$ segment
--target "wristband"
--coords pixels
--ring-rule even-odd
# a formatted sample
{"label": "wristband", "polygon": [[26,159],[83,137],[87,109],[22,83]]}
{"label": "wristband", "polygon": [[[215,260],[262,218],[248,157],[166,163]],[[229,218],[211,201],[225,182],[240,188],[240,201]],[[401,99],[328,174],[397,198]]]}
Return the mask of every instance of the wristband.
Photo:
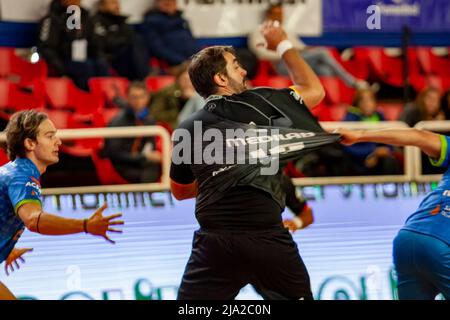
{"label": "wristband", "polygon": [[299,217],[294,217],[292,220],[295,224],[297,228],[297,229],[301,229],[303,226],[304,225],[302,219]]}
{"label": "wristband", "polygon": [[41,233],[39,231],[39,224],[41,216],[41,215],[43,211],[40,211],[40,212],[37,219],[36,228],[37,233]]}
{"label": "wristband", "polygon": [[287,39],[286,39],[282,41],[277,45],[276,51],[280,58],[281,58],[286,51],[292,48],[293,48],[293,46],[292,42]]}

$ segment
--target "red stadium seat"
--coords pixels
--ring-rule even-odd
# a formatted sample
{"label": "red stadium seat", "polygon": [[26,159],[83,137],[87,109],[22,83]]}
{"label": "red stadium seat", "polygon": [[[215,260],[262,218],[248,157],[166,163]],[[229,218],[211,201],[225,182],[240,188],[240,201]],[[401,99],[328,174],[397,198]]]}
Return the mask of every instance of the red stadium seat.
{"label": "red stadium seat", "polygon": [[355,89],[347,86],[340,78],[334,77],[320,77],[320,80],[324,88],[326,93],[325,100],[326,104],[333,105],[344,103],[345,104],[351,104],[355,93]]}
{"label": "red stadium seat", "polygon": [[344,69],[350,73],[358,79],[367,80],[369,75],[369,67],[368,58],[366,54],[361,54],[361,52],[355,51],[352,57],[348,60],[343,60],[339,51],[335,48],[330,47],[328,49],[330,53],[344,68]]}
{"label": "red stadium seat", "polygon": [[378,107],[379,111],[381,111],[387,121],[397,121],[403,109],[403,104],[401,103],[380,103]]}
{"label": "red stadium seat", "polygon": [[108,125],[118,114],[121,110],[122,109],[115,107],[117,108],[112,108],[104,109],[102,112],[103,117],[105,125]]}
{"label": "red stadium seat", "polygon": [[[374,47],[365,49],[361,48],[358,49],[361,56],[364,50],[366,50],[371,69],[374,75],[378,80],[393,86],[399,87],[403,86],[404,82],[403,67],[404,63],[402,57],[393,57],[386,54],[385,48],[379,47]],[[412,49],[407,50],[408,60],[409,78],[412,79],[416,77],[419,73],[419,66],[416,51]]]}
{"label": "red stadium seat", "polygon": [[110,159],[101,155],[101,150],[104,144],[104,140],[102,140],[100,144],[98,149],[91,153],[91,158],[95,166],[97,175],[101,183],[105,185],[124,184],[130,183],[122,177],[120,175],[116,170],[112,164]]}
{"label": "red stadium seat", "polygon": [[84,91],[77,88],[71,80],[67,78],[49,78],[44,81],[44,89],[51,108],[58,109],[70,110],[80,114],[91,114],[100,112],[103,106],[100,98],[90,93]]}
{"label": "red stadium seat", "polygon": [[32,89],[28,88],[24,88],[16,84],[4,79],[0,79],[0,109],[2,118],[9,119],[9,115],[17,111],[31,109],[43,109],[45,106],[45,101],[44,94],[36,87]]}
{"label": "red stadium seat", "polygon": [[175,81],[175,77],[171,76],[157,76],[155,77],[147,77],[146,82],[147,86],[150,91],[155,92],[165,87],[174,83]]}
{"label": "red stadium seat", "polygon": [[268,78],[268,83],[266,84],[270,87],[282,89],[280,88],[286,88],[293,85],[293,83],[290,78],[282,76],[273,76]]}
{"label": "red stadium seat", "polygon": [[1,166],[9,162],[9,159],[7,155],[6,150],[5,150],[2,148],[0,148],[0,166]]}
{"label": "red stadium seat", "polygon": [[403,63],[401,58],[387,56],[384,52],[384,48],[380,47],[366,49],[368,50],[368,57],[370,64],[372,70],[377,79],[391,85],[399,87],[403,85]]}
{"label": "red stadium seat", "polygon": [[443,77],[450,77],[450,57],[445,58],[435,55],[430,47],[418,47],[416,50],[417,56],[420,66],[422,70],[425,75],[433,75]]}
{"label": "red stadium seat", "polygon": [[64,129],[68,128],[68,123],[71,112],[66,110],[52,110],[46,109],[45,111],[49,118],[54,124],[57,129]]}
{"label": "red stadium seat", "polygon": [[89,86],[91,93],[101,99],[102,103],[105,107],[115,107],[113,99],[117,94],[122,97],[126,96],[129,84],[129,80],[127,78],[119,77],[96,77],[89,80]]}
{"label": "red stadium seat", "polygon": [[312,109],[312,114],[320,121],[342,121],[345,116],[346,112],[347,112],[348,106],[344,104],[331,105],[327,105],[324,103],[320,103],[319,105]]}
{"label": "red stadium seat", "polygon": [[26,86],[32,84],[35,79],[43,79],[47,77],[48,69],[46,63],[42,60],[34,64],[23,59],[16,55],[14,48],[4,48],[0,48],[0,77],[8,79],[12,81],[21,85]]}
{"label": "red stadium seat", "polygon": [[414,89],[418,92],[428,86],[436,87],[442,91],[445,91],[450,89],[450,77],[443,77],[435,75],[419,75],[411,79],[411,83]]}

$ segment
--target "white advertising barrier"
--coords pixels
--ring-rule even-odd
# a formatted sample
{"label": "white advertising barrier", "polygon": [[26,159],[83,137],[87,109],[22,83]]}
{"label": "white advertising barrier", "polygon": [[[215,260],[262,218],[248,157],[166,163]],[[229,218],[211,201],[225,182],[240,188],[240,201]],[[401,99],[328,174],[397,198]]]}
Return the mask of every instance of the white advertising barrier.
{"label": "white advertising barrier", "polygon": [[[256,3],[240,3],[228,0],[222,1],[209,1],[210,3],[204,4],[199,1],[178,1],[179,8],[184,11],[184,16],[188,21],[195,37],[219,37],[244,36],[253,31],[262,21],[265,9],[271,1],[263,1]],[[306,36],[316,36],[322,34],[322,0],[304,0],[284,5],[285,25],[287,30]],[[25,22],[35,22],[44,16],[47,11],[50,0],[0,0],[1,19],[6,21]],[[123,14],[130,16],[129,23],[138,23],[142,21],[144,13],[152,6],[152,0],[120,0]],[[89,10],[94,9],[98,0],[82,0],[82,6]]]}

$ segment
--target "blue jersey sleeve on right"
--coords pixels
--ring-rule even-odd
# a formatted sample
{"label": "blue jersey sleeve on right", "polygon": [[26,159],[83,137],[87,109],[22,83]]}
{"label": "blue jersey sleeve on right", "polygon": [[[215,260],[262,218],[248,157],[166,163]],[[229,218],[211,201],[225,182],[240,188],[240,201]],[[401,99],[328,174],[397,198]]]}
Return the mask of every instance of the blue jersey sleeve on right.
{"label": "blue jersey sleeve on right", "polygon": [[38,179],[35,178],[35,177],[23,175],[18,175],[13,178],[8,186],[8,194],[13,207],[16,214],[20,206],[26,203],[33,202],[37,202],[41,205],[41,187]]}

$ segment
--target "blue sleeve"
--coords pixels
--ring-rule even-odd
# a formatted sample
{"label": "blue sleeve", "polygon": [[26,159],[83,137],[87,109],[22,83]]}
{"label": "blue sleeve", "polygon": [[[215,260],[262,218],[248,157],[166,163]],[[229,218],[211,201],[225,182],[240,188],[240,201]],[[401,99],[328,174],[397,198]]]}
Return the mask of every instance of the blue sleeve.
{"label": "blue sleeve", "polygon": [[159,24],[164,23],[164,22],[152,17],[147,17],[144,22],[143,25],[144,36],[149,50],[149,54],[160,59],[166,60],[170,65],[176,65],[180,64],[186,60],[183,55],[173,50],[164,43],[159,26]]}
{"label": "blue sleeve", "polygon": [[26,203],[35,202],[41,204],[41,187],[38,179],[34,177],[25,175],[18,175],[13,178],[10,183],[8,187],[8,194],[13,207],[16,214],[20,206]]}
{"label": "blue sleeve", "polygon": [[354,157],[362,161],[368,156],[372,153],[374,152],[378,145],[374,143],[367,142],[363,143],[359,143],[349,146],[345,147],[345,151]]}
{"label": "blue sleeve", "polygon": [[429,158],[432,165],[438,167],[448,167],[450,158],[450,151],[448,147],[450,142],[450,136],[440,135],[441,145],[441,153],[439,159],[437,159]]}
{"label": "blue sleeve", "polygon": [[350,112],[347,112],[343,120],[344,121],[361,121],[360,117]]}

